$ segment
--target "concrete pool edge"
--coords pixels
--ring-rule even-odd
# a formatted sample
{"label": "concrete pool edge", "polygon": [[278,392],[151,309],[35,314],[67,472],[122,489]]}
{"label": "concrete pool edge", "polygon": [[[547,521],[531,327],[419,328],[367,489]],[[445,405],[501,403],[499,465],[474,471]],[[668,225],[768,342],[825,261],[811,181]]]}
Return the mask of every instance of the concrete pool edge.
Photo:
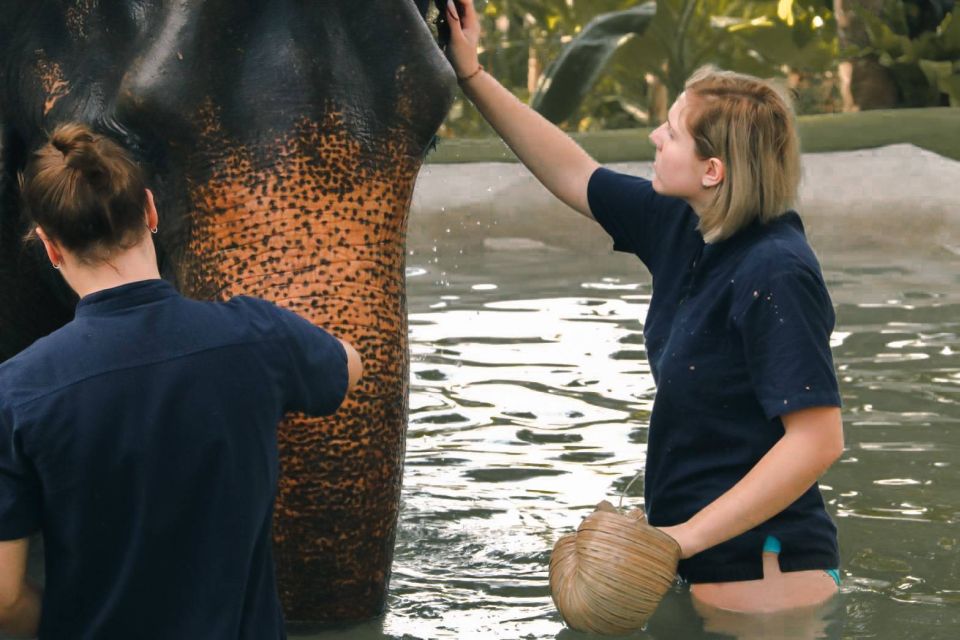
{"label": "concrete pool edge", "polygon": [[[802,146],[805,153],[860,150],[896,144],[911,144],[954,160],[960,160],[960,108],[939,107],[931,108],[882,110],[853,113],[807,115],[798,117]],[[600,163],[653,160],[653,148],[647,139],[650,127],[571,134]],[[462,138],[440,139],[436,149],[427,155],[426,164],[451,164],[485,162],[516,162],[516,158],[503,142],[494,137],[486,138]]]}
{"label": "concrete pool edge", "polygon": [[[925,251],[944,251],[960,256],[960,207],[953,192],[960,181],[960,163],[907,143],[878,148],[805,154],[798,207],[812,240],[819,246],[845,248],[886,246]],[[521,248],[533,240],[553,247],[609,249],[609,238],[591,221],[572,212],[545,190],[521,164],[500,161],[465,164],[428,164],[421,170],[413,198],[408,236],[413,246],[436,244],[436,239],[454,234],[464,245],[490,243]],[[612,168],[635,175],[652,177],[651,162],[636,161],[608,163]]]}

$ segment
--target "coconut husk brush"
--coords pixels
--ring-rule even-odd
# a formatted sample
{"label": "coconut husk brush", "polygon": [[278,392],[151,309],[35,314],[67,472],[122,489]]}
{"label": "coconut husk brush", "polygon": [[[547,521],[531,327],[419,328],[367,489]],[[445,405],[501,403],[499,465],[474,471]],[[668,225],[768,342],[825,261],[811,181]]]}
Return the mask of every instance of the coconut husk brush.
{"label": "coconut husk brush", "polygon": [[648,524],[641,509],[622,513],[607,501],[603,501],[580,525],[575,533],[563,536],[555,544],[550,561],[549,576],[552,597],[565,622],[572,629],[610,635],[630,633],[644,626],[675,579],[681,549],[673,538]]}

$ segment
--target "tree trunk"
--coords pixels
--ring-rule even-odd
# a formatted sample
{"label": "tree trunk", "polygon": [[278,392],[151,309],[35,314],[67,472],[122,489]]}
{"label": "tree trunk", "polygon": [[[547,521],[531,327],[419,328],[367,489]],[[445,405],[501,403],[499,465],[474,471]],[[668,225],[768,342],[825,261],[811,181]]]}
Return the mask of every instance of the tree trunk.
{"label": "tree trunk", "polygon": [[657,126],[666,120],[669,107],[669,98],[667,86],[657,76],[648,73],[645,76],[648,88],[647,94],[648,98],[648,104],[649,122],[650,126]]}
{"label": "tree trunk", "polygon": [[[893,75],[889,69],[880,64],[876,56],[870,55],[841,61],[838,71],[841,81],[841,90],[844,111],[854,111],[897,107],[901,101],[899,92]],[[881,16],[887,0],[834,0],[834,9],[837,21],[839,39],[841,47],[854,46],[867,46],[868,40],[865,24],[856,16],[856,11],[869,12]]]}
{"label": "tree trunk", "polygon": [[541,76],[543,71],[542,63],[540,61],[537,50],[532,44],[528,49],[528,63],[527,86],[528,92],[531,96],[535,93]]}

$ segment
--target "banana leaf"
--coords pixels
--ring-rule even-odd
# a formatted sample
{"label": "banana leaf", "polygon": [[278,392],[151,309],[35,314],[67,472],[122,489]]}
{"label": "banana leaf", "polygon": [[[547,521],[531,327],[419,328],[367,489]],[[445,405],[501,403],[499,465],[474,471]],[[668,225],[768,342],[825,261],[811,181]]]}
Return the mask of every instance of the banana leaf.
{"label": "banana leaf", "polygon": [[649,2],[634,8],[602,15],[588,23],[577,37],[572,40],[545,72],[531,100],[531,106],[549,120],[557,124],[570,117],[576,110],[602,71],[608,61],[624,42],[644,32],[652,21],[656,13],[656,3]]}

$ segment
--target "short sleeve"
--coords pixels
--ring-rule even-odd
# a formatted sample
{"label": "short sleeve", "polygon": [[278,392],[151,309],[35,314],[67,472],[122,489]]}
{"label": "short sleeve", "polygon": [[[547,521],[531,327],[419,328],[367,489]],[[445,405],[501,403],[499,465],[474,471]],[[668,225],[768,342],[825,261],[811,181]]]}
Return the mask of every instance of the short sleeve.
{"label": "short sleeve", "polygon": [[348,382],[347,356],[343,345],[329,333],[290,311],[276,307],[289,349],[291,367],[287,379],[288,402],[286,409],[316,416],[330,415],[337,410],[345,398]]}
{"label": "short sleeve", "polygon": [[765,283],[745,293],[745,308],[737,316],[747,365],[754,390],[768,420],[801,409],[817,406],[841,406],[841,401],[829,342],[835,318],[831,302],[821,276],[806,269],[797,270],[765,279]]}
{"label": "short sleeve", "polygon": [[614,250],[636,254],[656,278],[665,256],[676,255],[680,243],[701,240],[696,228],[697,222],[696,215],[686,202],[681,199],[660,195],[653,189],[651,181],[644,178],[623,174],[600,166],[592,175],[588,183],[588,202],[593,216],[612,238]]}
{"label": "short sleeve", "polygon": [[29,536],[40,529],[42,508],[42,494],[40,483],[32,464],[24,455],[9,418],[0,407],[0,540],[15,540]]}

